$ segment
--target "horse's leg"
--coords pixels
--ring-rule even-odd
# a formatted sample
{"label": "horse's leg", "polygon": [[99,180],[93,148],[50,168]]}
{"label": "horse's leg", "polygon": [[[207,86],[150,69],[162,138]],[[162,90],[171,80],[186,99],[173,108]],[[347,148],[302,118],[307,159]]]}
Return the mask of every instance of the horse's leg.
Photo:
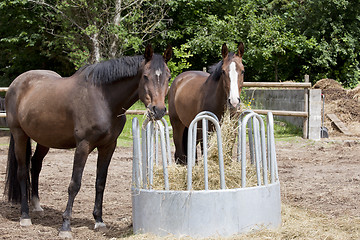
{"label": "horse's leg", "polygon": [[102,216],[102,212],[103,196],[107,177],[108,169],[110,162],[116,146],[116,141],[104,147],[98,148],[97,172],[96,181],[96,192],[94,209],[93,214],[95,221],[95,225],[94,229],[98,229],[106,227],[103,221]]}
{"label": "horse's leg", "polygon": [[[116,138],[113,142],[108,145],[102,147],[98,147],[97,171],[96,182],[96,192],[94,208],[93,214],[95,221],[95,225],[94,229],[105,228],[106,226],[103,221],[102,216],[102,212],[103,196],[107,177],[108,169],[112,156],[116,147]],[[119,133],[121,133],[125,125],[126,121],[126,116],[124,115],[119,120],[118,124]]]}
{"label": "horse's leg", "polygon": [[31,175],[32,191],[32,195],[31,200],[33,207],[33,211],[43,211],[43,210],[40,205],[39,195],[38,191],[39,175],[42,167],[42,163],[44,158],[50,149],[46,147],[39,144],[37,144],[36,149],[33,156],[31,160],[32,165],[31,166]]}
{"label": "horse's leg", "polygon": [[75,152],[73,167],[72,176],[70,184],[68,188],[68,200],[65,212],[63,214],[63,222],[62,226],[60,230],[59,236],[63,238],[71,238],[71,233],[70,222],[72,214],[72,209],[75,198],[80,189],[82,176],[85,164],[91,149],[88,141],[81,141],[77,146]]}
{"label": "horse's leg", "polygon": [[21,129],[17,129],[12,132],[14,139],[15,149],[15,154],[18,165],[17,174],[17,178],[20,186],[21,200],[21,211],[20,226],[30,226],[32,223],[29,215],[28,194],[29,187],[28,185],[29,175],[28,171],[29,165],[29,160],[31,153],[28,148],[32,147],[27,145],[29,145],[29,138]]}
{"label": "horse's leg", "polygon": [[[179,121],[177,120],[173,120],[172,122],[173,132],[173,136],[175,148],[175,162],[177,163],[184,164],[188,163],[186,161],[186,157],[187,151],[186,153],[187,146],[187,134],[185,134],[186,136],[184,136],[185,131],[186,131],[186,127]],[[186,140],[183,139],[186,138]]]}

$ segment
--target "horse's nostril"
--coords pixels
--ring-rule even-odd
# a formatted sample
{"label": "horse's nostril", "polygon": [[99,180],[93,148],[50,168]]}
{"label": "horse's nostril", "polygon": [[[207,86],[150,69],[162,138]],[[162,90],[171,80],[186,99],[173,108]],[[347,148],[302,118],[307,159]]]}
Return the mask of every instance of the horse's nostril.
{"label": "horse's nostril", "polygon": [[151,109],[153,114],[153,118],[157,120],[159,120],[165,115],[166,111],[166,107],[160,107],[162,108],[154,106]]}

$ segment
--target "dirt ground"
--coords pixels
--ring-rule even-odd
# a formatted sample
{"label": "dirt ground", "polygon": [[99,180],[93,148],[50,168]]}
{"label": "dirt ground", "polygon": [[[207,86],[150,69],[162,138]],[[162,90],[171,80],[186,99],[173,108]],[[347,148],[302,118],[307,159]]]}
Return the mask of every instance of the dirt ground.
{"label": "dirt ground", "polygon": [[[330,221],[335,221],[339,218],[353,218],[360,219],[360,112],[360,105],[356,92],[351,94],[340,87],[336,90],[325,90],[329,84],[321,87],[326,95],[325,113],[335,112],[338,116],[353,132],[353,136],[346,136],[340,132],[331,123],[328,118],[324,121],[329,130],[330,138],[317,141],[305,140],[301,138],[293,138],[289,140],[277,139],[276,144],[276,149],[281,187],[282,203],[322,215]],[[108,227],[107,232],[97,232],[93,231],[94,223],[92,215],[94,200],[94,189],[96,169],[96,153],[91,154],[85,167],[81,190],[76,198],[73,209],[72,231],[75,239],[108,239],[131,238],[132,232],[131,201],[131,194],[132,148],[117,147],[111,163],[105,193],[103,211],[103,218]],[[42,206],[44,210],[43,214],[31,213],[33,225],[25,228],[19,226],[19,206],[8,203],[4,197],[0,199],[0,239],[59,239],[58,232],[62,222],[62,214],[65,209],[67,198],[67,191],[72,169],[73,150],[50,150],[44,161],[43,167],[40,177],[40,195]],[[4,191],[5,174],[8,146],[8,137],[0,137],[0,193]]]}
{"label": "dirt ground", "polygon": [[[349,140],[329,139],[318,141],[305,140],[301,138],[296,138],[289,141],[279,140],[276,144],[277,156],[281,186],[282,202],[287,204],[323,214],[329,218],[334,218],[346,216],[360,218],[360,140],[354,139]],[[89,158],[85,169],[81,189],[75,201],[73,211],[72,229],[75,239],[112,239],[129,237],[132,233],[131,206],[131,170],[132,148],[117,147],[109,171],[103,209],[105,221],[108,227],[107,232],[94,232],[92,213],[94,198],[94,189],[96,165],[96,153],[92,153]],[[3,197],[0,202],[0,239],[58,239],[57,235],[62,221],[61,215],[65,208],[67,200],[67,189],[70,179],[72,166],[73,150],[51,150],[45,159],[40,178],[40,188],[41,200],[44,210],[42,214],[31,214],[33,225],[25,228],[19,227],[19,206],[10,204]],[[7,137],[1,137],[0,142],[0,191],[3,193],[7,153]]]}

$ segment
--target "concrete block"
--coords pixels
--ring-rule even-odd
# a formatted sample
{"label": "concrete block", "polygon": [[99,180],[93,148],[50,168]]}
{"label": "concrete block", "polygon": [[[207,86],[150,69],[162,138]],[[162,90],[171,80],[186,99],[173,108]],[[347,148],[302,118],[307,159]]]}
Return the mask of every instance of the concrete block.
{"label": "concrete block", "polygon": [[322,106],[321,95],[321,89],[310,89],[309,92],[309,108],[308,129],[308,138],[311,139],[316,140],[320,140],[321,120],[321,110]]}

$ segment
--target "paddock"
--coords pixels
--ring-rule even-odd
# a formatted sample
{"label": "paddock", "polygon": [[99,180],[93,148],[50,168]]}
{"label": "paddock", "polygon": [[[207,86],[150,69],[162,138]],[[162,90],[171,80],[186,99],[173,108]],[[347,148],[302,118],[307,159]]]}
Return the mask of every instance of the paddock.
{"label": "paddock", "polygon": [[[345,136],[339,133],[335,134],[330,133],[330,138],[319,141],[314,141],[297,137],[289,139],[276,139],[276,148],[281,188],[282,212],[282,226],[278,231],[262,233],[260,236],[248,235],[240,239],[263,239],[267,237],[273,239],[360,239],[360,213],[359,209],[360,195],[360,174],[358,170],[360,150],[359,133],[355,136]],[[108,179],[104,198],[104,220],[110,228],[105,232],[94,232],[92,215],[96,161],[96,153],[90,154],[83,176],[84,182],[74,204],[72,232],[76,239],[144,239],[159,239],[151,235],[141,236],[132,236],[131,196],[132,147],[117,146],[109,170]],[[1,239],[28,239],[29,234],[35,239],[58,239],[58,231],[61,226],[60,220],[65,204],[63,197],[67,192],[67,187],[72,168],[73,150],[63,150],[51,149],[44,161],[43,169],[40,175],[40,186],[41,198],[44,209],[43,215],[33,215],[33,225],[29,228],[19,228],[19,206],[8,203],[4,197],[0,201],[0,233]],[[5,172],[9,138],[0,136],[0,192],[4,191]],[[359,121],[352,119],[353,124],[359,125]],[[170,236],[163,239],[175,239]],[[356,106],[351,102],[351,107]]]}
{"label": "paddock", "polygon": [[[287,141],[277,139],[276,144],[277,157],[281,190],[283,230],[273,233],[265,233],[273,239],[288,239],[296,236],[300,239],[308,238],[315,239],[325,239],[325,237],[336,239],[359,239],[360,233],[360,214],[359,210],[360,194],[360,174],[358,170],[360,150],[360,140],[347,138],[315,142],[298,137]],[[84,171],[84,183],[74,203],[73,223],[72,227],[73,235],[77,239],[141,239],[145,236],[132,236],[131,196],[132,148],[117,146],[110,167],[104,199],[104,220],[109,228],[107,232],[94,232],[92,215],[96,161],[96,152],[90,155]],[[72,167],[73,150],[61,150],[51,149],[44,161],[44,165],[40,177],[40,196],[45,212],[41,215],[33,215],[33,225],[28,228],[20,228],[18,221],[19,206],[10,204],[3,197],[0,202],[0,235],[2,239],[28,239],[29,235],[36,239],[58,239],[58,231],[61,226],[61,216],[66,203],[63,198],[67,191],[67,186]],[[0,137],[0,191],[3,192],[8,144],[8,137]],[[158,239],[152,235],[145,238]],[[246,239],[257,239],[251,235]],[[171,237],[163,239],[176,239]],[[60,171],[62,165],[64,169]]]}

